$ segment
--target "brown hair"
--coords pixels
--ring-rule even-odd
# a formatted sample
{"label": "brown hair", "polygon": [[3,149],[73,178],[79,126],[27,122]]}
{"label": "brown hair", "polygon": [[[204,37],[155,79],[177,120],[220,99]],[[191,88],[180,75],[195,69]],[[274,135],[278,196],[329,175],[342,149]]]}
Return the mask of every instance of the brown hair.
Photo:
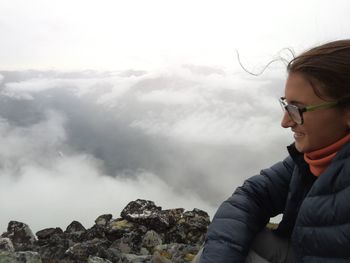
{"label": "brown hair", "polygon": [[325,100],[343,100],[347,97],[347,101],[350,97],[350,39],[340,40],[327,43],[313,48],[300,54],[288,63],[287,68],[288,73],[301,73],[309,81],[313,88],[316,95]]}

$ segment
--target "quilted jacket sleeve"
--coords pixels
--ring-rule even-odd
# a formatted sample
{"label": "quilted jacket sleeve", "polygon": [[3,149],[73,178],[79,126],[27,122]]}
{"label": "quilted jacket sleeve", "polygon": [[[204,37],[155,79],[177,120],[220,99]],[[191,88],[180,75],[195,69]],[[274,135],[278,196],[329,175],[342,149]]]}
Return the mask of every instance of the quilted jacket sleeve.
{"label": "quilted jacket sleeve", "polygon": [[278,163],[267,169],[261,171],[259,175],[254,176],[245,181],[243,186],[237,188],[233,195],[221,205],[216,213],[208,230],[205,245],[199,263],[231,263],[244,262],[255,236],[268,222],[270,218],[283,212],[288,192],[289,184],[295,163],[289,156],[283,161]]}

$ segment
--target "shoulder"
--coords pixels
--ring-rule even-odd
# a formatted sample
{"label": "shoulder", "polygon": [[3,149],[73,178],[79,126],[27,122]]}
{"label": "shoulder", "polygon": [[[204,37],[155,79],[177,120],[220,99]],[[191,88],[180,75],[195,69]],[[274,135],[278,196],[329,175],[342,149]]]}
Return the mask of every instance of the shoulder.
{"label": "shoulder", "polygon": [[345,162],[350,162],[350,141],[346,143],[338,152],[334,160],[337,161],[341,161],[341,160]]}

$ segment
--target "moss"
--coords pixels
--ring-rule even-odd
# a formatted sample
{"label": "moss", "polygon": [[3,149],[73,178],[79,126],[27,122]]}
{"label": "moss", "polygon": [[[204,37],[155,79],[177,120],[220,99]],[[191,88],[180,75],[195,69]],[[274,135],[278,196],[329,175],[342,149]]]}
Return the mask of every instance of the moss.
{"label": "moss", "polygon": [[160,255],[163,257],[168,258],[166,259],[171,259],[172,257],[172,256],[169,252],[165,251],[159,251]]}
{"label": "moss", "polygon": [[186,223],[186,220],[183,218],[182,218],[176,222],[178,223],[176,224],[180,224],[178,225]]}
{"label": "moss", "polygon": [[133,223],[130,222],[126,220],[123,220],[119,221],[112,222],[112,224],[111,224],[113,229],[122,229],[131,228],[133,227]]}
{"label": "moss", "polygon": [[33,252],[17,252],[13,253],[9,252],[0,252],[0,262],[3,263],[16,263],[23,262],[23,258],[25,261],[25,262],[32,263],[42,263],[42,261],[38,255],[36,255],[30,254]]}
{"label": "moss", "polygon": [[191,262],[192,262],[196,255],[189,253],[185,255],[185,260]]}

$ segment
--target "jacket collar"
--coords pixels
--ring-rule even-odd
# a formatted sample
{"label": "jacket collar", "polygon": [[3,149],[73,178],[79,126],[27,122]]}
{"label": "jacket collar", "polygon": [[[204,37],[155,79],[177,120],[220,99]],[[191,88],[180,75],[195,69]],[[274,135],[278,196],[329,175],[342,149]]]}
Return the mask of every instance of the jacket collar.
{"label": "jacket collar", "polygon": [[291,157],[299,169],[299,170],[302,175],[302,181],[305,183],[312,183],[316,178],[311,172],[308,164],[305,162],[303,154],[296,149],[295,144],[296,143],[293,143],[287,147],[287,149]]}
{"label": "jacket collar", "polygon": [[[292,145],[287,146],[287,149],[291,157],[297,165],[299,165],[305,163],[306,163],[303,156],[303,153],[300,152],[296,149],[295,144],[295,143],[290,144]],[[350,141],[349,141],[340,149],[334,159],[334,160],[338,160],[348,158],[350,155]]]}
{"label": "jacket collar", "polygon": [[[314,181],[316,177],[311,173],[309,166],[305,161],[302,153],[297,150],[295,146],[295,143],[290,144],[292,145],[287,146],[287,149],[291,157],[295,163],[298,167],[300,171],[303,175],[303,180],[307,182],[312,181]],[[349,141],[339,150],[333,161],[335,161],[349,158],[350,154],[350,141]]]}
{"label": "jacket collar", "polygon": [[345,159],[349,158],[350,154],[350,141],[346,143],[338,152],[334,159],[334,160],[338,160]]}

